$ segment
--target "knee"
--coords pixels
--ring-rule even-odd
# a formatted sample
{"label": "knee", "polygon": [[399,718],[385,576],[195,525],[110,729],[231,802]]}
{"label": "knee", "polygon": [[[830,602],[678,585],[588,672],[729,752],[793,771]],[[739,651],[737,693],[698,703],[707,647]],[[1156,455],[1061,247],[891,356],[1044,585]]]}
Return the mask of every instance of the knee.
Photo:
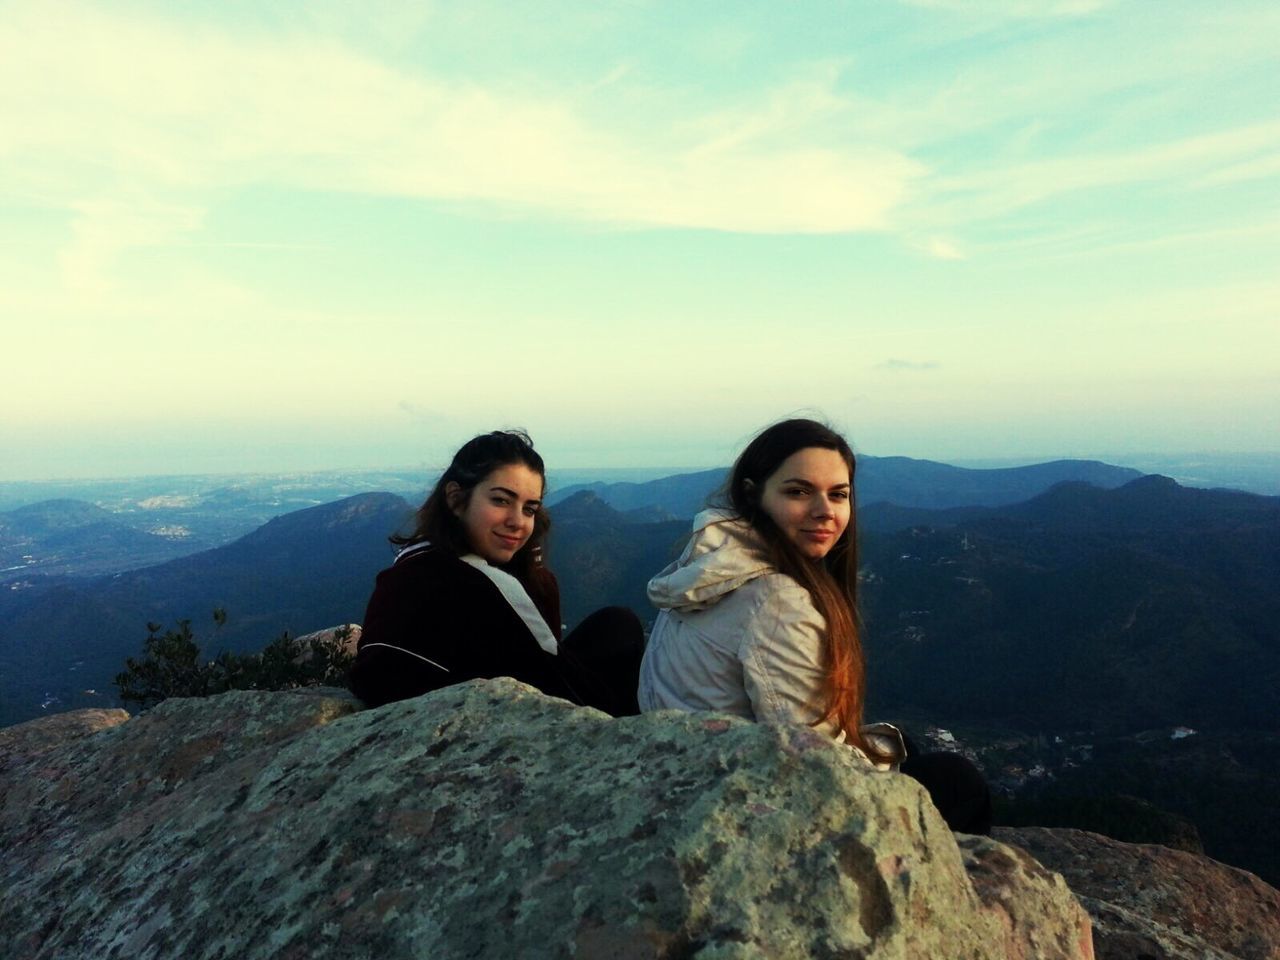
{"label": "knee", "polygon": [[992,820],[992,801],[989,787],[980,769],[964,756],[952,753],[933,753],[910,757],[902,765],[902,772],[914,778],[927,789],[935,805],[953,831],[978,834],[989,834]]}
{"label": "knee", "polygon": [[640,654],[643,649],[643,626],[637,615],[629,607],[613,606],[596,610],[581,622],[566,640],[571,646],[576,639],[578,645],[586,645],[618,655]]}

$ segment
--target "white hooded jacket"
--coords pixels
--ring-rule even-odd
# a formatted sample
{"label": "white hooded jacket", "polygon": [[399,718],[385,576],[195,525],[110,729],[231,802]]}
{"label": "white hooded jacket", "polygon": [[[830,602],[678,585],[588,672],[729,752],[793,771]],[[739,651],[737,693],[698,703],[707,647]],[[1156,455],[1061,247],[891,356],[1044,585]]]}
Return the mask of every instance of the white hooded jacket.
{"label": "white hooded jacket", "polygon": [[[845,736],[831,721],[815,724],[822,717],[823,652],[827,625],[804,587],[772,566],[762,537],[741,518],[723,511],[707,510],[695,518],[693,536],[680,558],[648,582],[648,597],[660,610],[642,660],[638,696],[642,712],[666,709],[719,711],[766,723],[808,725],[842,740]],[[887,724],[876,724],[862,730],[901,759],[905,753],[899,733]]]}

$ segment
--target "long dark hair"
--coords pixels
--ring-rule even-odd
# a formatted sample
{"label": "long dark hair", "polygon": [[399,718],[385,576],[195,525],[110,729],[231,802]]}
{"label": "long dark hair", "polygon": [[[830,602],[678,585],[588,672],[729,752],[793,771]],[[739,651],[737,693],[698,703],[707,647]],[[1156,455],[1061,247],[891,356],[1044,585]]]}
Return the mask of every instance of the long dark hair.
{"label": "long dark hair", "polygon": [[[389,538],[393,544],[404,545],[427,541],[456,555],[463,555],[472,551],[465,529],[453,508],[467,505],[477,485],[497,469],[515,464],[523,464],[542,478],[545,491],[545,465],[526,432],[518,430],[492,432],[475,437],[460,448],[428,497],[414,515],[412,531],[407,534],[396,534]],[[535,515],[533,532],[527,542],[503,568],[529,587],[536,569],[542,566],[544,542],[551,524],[546,509],[539,508]],[[451,505],[445,489],[454,482],[460,489]]]}
{"label": "long dark hair", "polygon": [[[819,722],[834,721],[845,733],[846,741],[856,745],[874,760],[890,759],[864,740],[860,732],[865,694],[865,664],[857,613],[858,550],[854,485],[856,462],[852,449],[842,436],[822,423],[807,419],[790,419],[768,426],[748,444],[733,466],[721,498],[763,536],[776,569],[792,578],[805,588],[827,625],[824,649],[824,712]],[[844,532],[820,563],[808,558],[781,532],[759,501],[768,478],[792,455],[808,447],[835,450],[848,466],[850,485],[850,520]]]}

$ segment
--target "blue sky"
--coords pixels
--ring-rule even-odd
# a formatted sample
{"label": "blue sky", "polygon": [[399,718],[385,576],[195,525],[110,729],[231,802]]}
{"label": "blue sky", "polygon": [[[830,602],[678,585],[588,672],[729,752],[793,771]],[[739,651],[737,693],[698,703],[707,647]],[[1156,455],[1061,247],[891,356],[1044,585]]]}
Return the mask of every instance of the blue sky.
{"label": "blue sky", "polygon": [[62,3],[0,2],[0,310],[6,347],[0,410],[0,478],[437,464],[471,434],[497,426],[527,426],[553,466],[707,465],[726,462],[756,427],[796,411],[825,415],[866,452],[950,459],[1196,451],[1277,451],[1280,441],[1280,6],[1248,0],[937,0],[782,3]]}

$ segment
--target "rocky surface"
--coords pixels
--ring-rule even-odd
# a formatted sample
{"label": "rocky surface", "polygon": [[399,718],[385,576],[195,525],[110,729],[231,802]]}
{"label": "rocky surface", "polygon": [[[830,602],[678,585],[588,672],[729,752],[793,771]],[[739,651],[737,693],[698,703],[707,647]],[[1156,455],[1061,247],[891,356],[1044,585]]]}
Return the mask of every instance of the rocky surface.
{"label": "rocky surface", "polygon": [[27,724],[0,728],[0,774],[11,768],[21,765],[36,755],[76,739],[125,722],[130,716],[127,711],[117,708],[105,709],[86,709],[56,714]]}
{"label": "rocky surface", "polygon": [[964,837],[964,856],[920,787],[906,777],[868,773],[843,748],[807,729],[776,729],[709,715],[661,714],[614,720],[503,680],[471,683],[368,711],[339,691],[238,692],[201,700],[174,700],[96,734],[63,720],[72,738],[52,748],[42,720],[7,731],[12,765],[0,780],[0,938],[13,958],[616,957],[1082,958],[1091,956],[1088,920],[1060,880],[1020,852],[993,841]]}
{"label": "rocky surface", "polygon": [[1206,857],[1153,844],[1125,844],[1100,835],[1078,830],[1027,827],[996,829],[998,839],[1027,850],[1048,868],[1061,873],[1093,918],[1095,949],[1100,960],[1216,960],[1233,957],[1242,960],[1280,960],[1280,892],[1250,873],[1220,863]]}
{"label": "rocky surface", "polygon": [[336,645],[348,656],[355,656],[362,633],[362,625],[354,623],[327,628],[300,636],[296,639],[301,651],[295,662],[308,662],[317,649],[321,650]]}
{"label": "rocky surface", "polygon": [[[1064,907],[1075,899],[1062,876],[1047,869],[1024,851],[987,837],[958,834],[956,838],[966,870],[977,894],[989,912],[996,918],[1004,956],[1024,960],[1055,956],[1093,956],[1090,918],[1082,911],[1073,913]],[[1062,922],[1064,916],[1074,917],[1075,954],[1065,937]]]}

